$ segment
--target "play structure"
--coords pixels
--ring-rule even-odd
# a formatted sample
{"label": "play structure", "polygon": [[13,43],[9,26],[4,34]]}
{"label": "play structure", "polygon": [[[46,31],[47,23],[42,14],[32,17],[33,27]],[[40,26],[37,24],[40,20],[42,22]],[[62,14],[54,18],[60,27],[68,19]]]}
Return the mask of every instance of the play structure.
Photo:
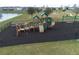
{"label": "play structure", "polygon": [[48,29],[52,27],[56,24],[55,23],[51,17],[50,17],[45,13],[44,12],[41,16],[41,18],[40,18],[36,15],[34,16],[31,22],[26,23],[22,23],[16,24],[16,34],[17,36],[21,35],[21,31],[22,32],[28,31],[26,32],[31,31],[29,32],[33,31],[37,31],[41,33],[45,32],[46,30],[50,30]]}

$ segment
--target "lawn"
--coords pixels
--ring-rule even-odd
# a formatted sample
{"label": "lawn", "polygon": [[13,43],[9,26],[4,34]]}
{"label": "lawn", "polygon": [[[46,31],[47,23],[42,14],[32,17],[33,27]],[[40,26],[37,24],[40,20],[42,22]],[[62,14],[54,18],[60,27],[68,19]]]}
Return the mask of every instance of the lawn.
{"label": "lawn", "polygon": [[62,41],[50,42],[38,43],[28,44],[18,45],[14,46],[2,47],[0,49],[0,54],[5,55],[3,54],[12,55],[18,55],[16,54],[21,55],[68,55],[66,54],[70,55],[74,54],[72,55],[77,54],[79,54],[79,42],[75,40],[68,40],[70,41],[66,40],[68,41]]}
{"label": "lawn", "polygon": [[15,17],[2,22],[0,22],[0,31],[2,31],[10,25],[12,24],[16,24],[20,22],[27,22],[31,20],[31,15],[30,17],[27,13],[25,14],[23,13],[22,15],[18,16]]}

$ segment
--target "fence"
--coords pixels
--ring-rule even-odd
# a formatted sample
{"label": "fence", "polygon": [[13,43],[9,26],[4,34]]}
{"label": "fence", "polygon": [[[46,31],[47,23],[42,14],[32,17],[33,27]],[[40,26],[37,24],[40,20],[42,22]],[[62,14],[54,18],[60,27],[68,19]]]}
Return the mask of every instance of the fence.
{"label": "fence", "polygon": [[63,16],[62,18],[57,21],[60,22],[72,22],[79,21],[79,17],[78,15],[75,19],[75,16]]}

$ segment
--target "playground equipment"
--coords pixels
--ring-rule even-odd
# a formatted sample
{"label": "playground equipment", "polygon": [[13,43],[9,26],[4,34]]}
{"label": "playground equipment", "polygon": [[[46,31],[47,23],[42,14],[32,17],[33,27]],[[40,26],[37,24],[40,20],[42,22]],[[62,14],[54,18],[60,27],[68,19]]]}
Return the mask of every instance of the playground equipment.
{"label": "playground equipment", "polygon": [[17,31],[16,35],[19,36],[19,35],[21,32],[21,31],[25,32],[26,31],[33,31],[38,30],[40,32],[44,32],[50,28],[52,28],[55,24],[55,23],[51,17],[47,17],[49,16],[45,13],[44,12],[41,16],[41,17],[40,19],[37,15],[33,17],[33,21],[25,24],[20,24],[16,25],[16,33]]}
{"label": "playground equipment", "polygon": [[40,16],[42,17],[42,21],[44,24],[44,30],[48,30],[46,29],[50,28],[55,25],[55,23],[51,17],[50,17],[45,13],[44,13]]}
{"label": "playground equipment", "polygon": [[43,24],[40,23],[39,26],[39,32],[44,32],[44,28]]}
{"label": "playground equipment", "polygon": [[25,29],[22,24],[17,24],[16,27],[16,35],[19,36],[21,32],[21,31],[25,31]]}

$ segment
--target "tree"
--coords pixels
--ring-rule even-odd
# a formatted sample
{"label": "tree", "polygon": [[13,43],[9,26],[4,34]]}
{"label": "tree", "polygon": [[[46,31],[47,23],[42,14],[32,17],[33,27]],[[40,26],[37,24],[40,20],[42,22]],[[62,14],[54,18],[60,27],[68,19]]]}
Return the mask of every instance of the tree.
{"label": "tree", "polygon": [[36,6],[35,11],[39,13],[40,11],[41,13],[42,9],[38,7],[37,8]]}
{"label": "tree", "polygon": [[63,11],[63,5],[61,5],[58,9],[58,10]]}
{"label": "tree", "polygon": [[51,8],[48,8],[48,7],[43,11],[46,12],[48,14],[50,14],[52,12]]}
{"label": "tree", "polygon": [[52,10],[56,10],[57,9],[53,7]]}
{"label": "tree", "polygon": [[69,10],[69,7],[67,6],[64,8],[67,10]]}
{"label": "tree", "polygon": [[27,11],[29,15],[30,14],[31,15],[35,13],[35,8],[33,7],[28,7]]}

